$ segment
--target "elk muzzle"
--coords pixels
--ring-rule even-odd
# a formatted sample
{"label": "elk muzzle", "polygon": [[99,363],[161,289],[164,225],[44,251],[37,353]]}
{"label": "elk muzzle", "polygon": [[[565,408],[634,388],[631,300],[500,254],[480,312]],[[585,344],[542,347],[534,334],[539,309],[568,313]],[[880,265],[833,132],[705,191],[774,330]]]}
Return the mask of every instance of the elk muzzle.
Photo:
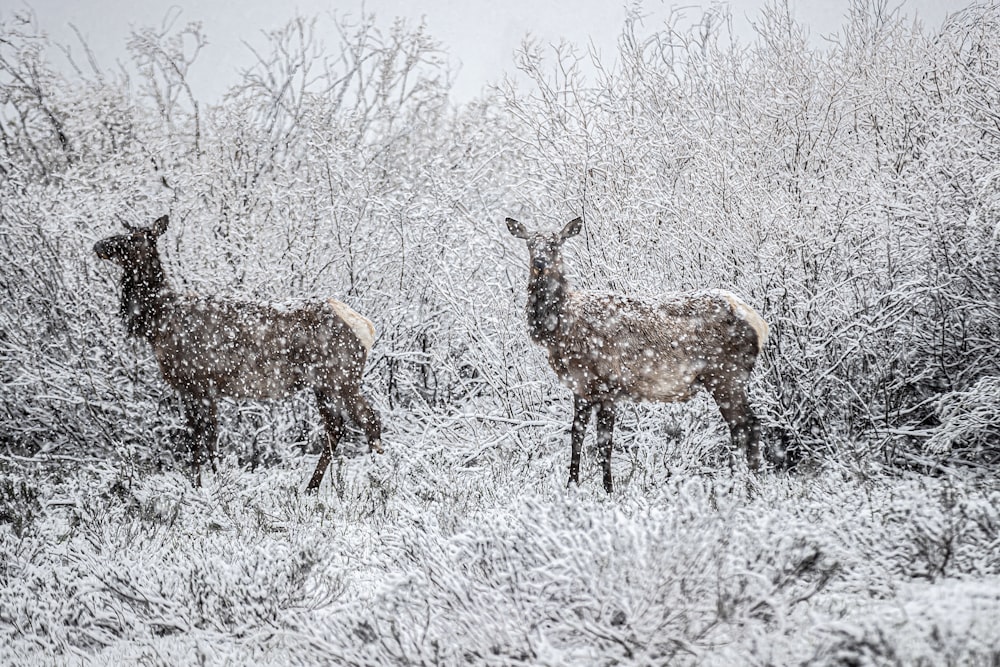
{"label": "elk muzzle", "polygon": [[111,247],[110,238],[96,242],[94,246],[94,252],[100,259],[107,260],[111,259]]}

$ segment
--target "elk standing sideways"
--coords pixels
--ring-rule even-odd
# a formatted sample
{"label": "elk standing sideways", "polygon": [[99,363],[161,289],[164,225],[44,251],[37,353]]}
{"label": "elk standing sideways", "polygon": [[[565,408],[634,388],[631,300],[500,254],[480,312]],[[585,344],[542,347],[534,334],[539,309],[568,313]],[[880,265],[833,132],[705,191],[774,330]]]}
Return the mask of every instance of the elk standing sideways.
{"label": "elk standing sideways", "polygon": [[381,453],[381,421],[361,392],[363,367],[375,336],[372,323],[333,298],[285,308],[272,305],[176,293],[166,279],[155,243],[169,225],[165,215],[148,227],[130,228],[128,233],[100,240],[93,249],[100,258],[112,261],[124,268],[120,312],[128,334],[150,342],[165,381],[178,393],[183,403],[192,449],[196,482],[200,484],[200,449],[203,442],[213,466],[217,429],[217,399],[221,397],[264,399],[282,398],[309,387],[313,392],[325,427],[326,441],[307,490],[317,490],[344,429],[344,415],[350,416],[365,432],[370,449]]}

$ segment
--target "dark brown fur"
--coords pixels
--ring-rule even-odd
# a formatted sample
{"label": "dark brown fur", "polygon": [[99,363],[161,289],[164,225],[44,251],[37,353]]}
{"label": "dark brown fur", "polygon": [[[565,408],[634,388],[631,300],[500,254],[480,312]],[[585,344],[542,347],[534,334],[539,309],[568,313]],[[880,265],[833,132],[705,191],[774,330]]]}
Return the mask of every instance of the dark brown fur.
{"label": "dark brown fur", "polygon": [[196,479],[200,485],[200,446],[204,442],[213,468],[217,427],[217,398],[279,399],[308,388],[313,390],[325,427],[326,441],[316,469],[306,488],[317,489],[344,429],[344,416],[349,416],[365,430],[370,449],[381,453],[381,421],[361,392],[362,374],[368,351],[356,328],[368,322],[334,300],[316,301],[292,308],[176,293],[167,282],[156,246],[157,239],[165,230],[169,219],[164,215],[152,225],[99,241],[93,248],[98,256],[123,266],[121,313],[128,334],[150,342],[165,381],[178,392],[184,405]]}
{"label": "dark brown fur", "polygon": [[703,389],[711,393],[730,429],[734,447],[745,450],[751,470],[759,467],[759,425],[750,405],[745,387],[767,335],[767,326],[751,308],[727,291],[676,295],[656,304],[619,295],[573,292],[563,272],[561,249],[563,242],[581,231],[582,219],[572,220],[560,233],[532,233],[514,219],[506,218],[510,233],[528,243],[531,267],[528,288],[527,315],[531,339],[547,349],[550,364],[560,381],[574,393],[570,483],[578,483],[580,451],[591,412],[597,409],[598,443],[603,458],[605,490],[612,492],[611,455],[616,402],[625,399],[665,402],[686,401]]}

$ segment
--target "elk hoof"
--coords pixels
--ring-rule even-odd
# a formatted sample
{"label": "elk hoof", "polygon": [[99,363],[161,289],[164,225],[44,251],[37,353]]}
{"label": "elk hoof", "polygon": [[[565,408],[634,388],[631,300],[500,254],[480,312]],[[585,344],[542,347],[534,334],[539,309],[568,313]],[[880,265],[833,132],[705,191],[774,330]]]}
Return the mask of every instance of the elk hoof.
{"label": "elk hoof", "polygon": [[381,444],[381,440],[376,440],[370,443],[370,451],[380,454],[385,453]]}

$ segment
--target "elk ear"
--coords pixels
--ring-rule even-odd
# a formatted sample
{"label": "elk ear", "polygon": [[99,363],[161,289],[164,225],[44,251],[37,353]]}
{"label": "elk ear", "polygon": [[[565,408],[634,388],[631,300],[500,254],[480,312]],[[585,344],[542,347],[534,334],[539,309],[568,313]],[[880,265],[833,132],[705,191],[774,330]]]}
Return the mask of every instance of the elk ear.
{"label": "elk ear", "polygon": [[138,231],[137,227],[131,224],[119,215],[115,214],[115,218],[129,233]]}
{"label": "elk ear", "polygon": [[516,238],[526,239],[529,237],[529,233],[523,224],[512,218],[508,217],[506,220],[506,224],[509,231]]}
{"label": "elk ear", "polygon": [[163,215],[154,222],[151,228],[151,231],[154,237],[157,237],[161,235],[166,231],[169,221],[168,215]]}
{"label": "elk ear", "polygon": [[560,237],[563,241],[579,234],[583,226],[583,221],[581,217],[577,217],[567,224],[560,233]]}

